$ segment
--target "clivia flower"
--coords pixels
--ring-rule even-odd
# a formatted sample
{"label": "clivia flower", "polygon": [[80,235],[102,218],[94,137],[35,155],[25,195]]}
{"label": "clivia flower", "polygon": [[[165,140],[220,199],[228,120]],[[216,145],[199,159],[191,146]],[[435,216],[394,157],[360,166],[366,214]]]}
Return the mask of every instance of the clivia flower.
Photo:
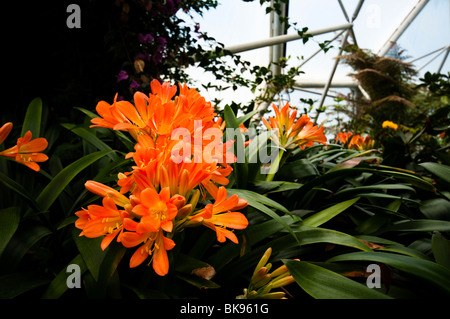
{"label": "clivia flower", "polygon": [[[105,235],[101,243],[102,250],[105,250],[115,237],[123,232],[123,220],[130,216],[125,210],[118,210],[113,199],[110,197],[103,197],[103,206],[97,205],[89,205],[87,209],[84,209],[75,213],[79,218],[74,225],[82,231],[79,236],[85,236],[89,238],[97,238]],[[120,243],[120,234],[117,239]]]}
{"label": "clivia flower", "polygon": [[326,145],[327,139],[323,132],[324,128],[322,127],[314,126],[307,115],[303,115],[297,119],[297,111],[295,110],[291,111],[289,103],[286,103],[285,106],[280,109],[273,104],[272,106],[275,112],[275,117],[270,117],[268,122],[264,117],[262,120],[267,129],[275,131],[274,137],[281,148],[290,149],[297,147],[304,149],[307,146],[312,146],[316,142]]}
{"label": "clivia flower", "polygon": [[163,276],[168,273],[169,265],[166,251],[171,249],[176,245],[173,241],[163,235],[163,230],[167,232],[172,232],[173,228],[173,219],[178,215],[178,209],[185,205],[184,198],[178,195],[170,197],[170,192],[169,188],[163,188],[159,194],[153,188],[146,188],[137,198],[133,196],[132,200],[138,203],[132,210],[133,213],[141,217],[139,222],[129,219],[124,220],[125,229],[130,231],[124,233],[120,239],[123,245],[128,248],[136,246],[142,243],[141,247],[137,249],[130,260],[130,268],[136,267],[142,263],[149,255],[153,255],[153,268],[159,275]]}
{"label": "clivia flower", "polygon": [[248,220],[243,214],[232,210],[239,210],[247,206],[247,201],[243,199],[239,199],[237,195],[235,194],[228,198],[226,189],[220,186],[214,204],[209,204],[203,209],[196,214],[190,217],[191,223],[192,224],[200,223],[215,231],[219,242],[225,242],[226,238],[230,239],[233,243],[238,243],[238,240],[235,234],[227,228],[238,229],[245,229],[248,225]]}
{"label": "clivia flower", "polygon": [[[137,91],[134,95],[134,103],[117,100],[117,94],[112,104],[102,101],[97,104],[96,109],[99,117],[92,119],[92,127],[102,127],[128,132],[136,141],[134,151],[127,154],[124,158],[133,160],[131,171],[118,173],[117,190],[92,180],[85,183],[86,188],[93,193],[103,197],[103,205],[91,205],[77,212],[76,227],[82,229],[81,236],[94,237],[104,236],[102,243],[102,249],[106,248],[115,237],[125,248],[137,247],[130,260],[130,267],[138,267],[149,257],[156,273],[163,277],[169,270],[168,251],[174,247],[173,234],[187,227],[204,225],[216,231],[218,242],[225,242],[226,237],[237,244],[238,239],[231,229],[245,229],[249,223],[244,215],[237,211],[247,205],[247,201],[239,199],[237,195],[227,196],[227,191],[223,186],[229,183],[228,176],[233,171],[229,163],[237,161],[231,150],[234,141],[223,142],[223,128],[221,118],[217,119],[212,104],[208,102],[194,89],[190,89],[185,85],[177,86],[155,80],[150,83],[152,93],[148,95]],[[201,196],[204,200],[209,193],[215,202],[195,210]]]}
{"label": "clivia flower", "polygon": [[367,135],[363,137],[357,134],[353,135],[352,132],[339,132],[336,137],[336,141],[340,142],[341,143],[349,149],[364,150],[368,150],[372,148],[373,148],[374,144],[375,141],[371,139],[369,135]]}
{"label": "clivia flower", "polygon": [[[0,152],[0,156],[4,156],[13,159],[18,162],[23,164],[35,171],[39,171],[40,167],[36,162],[43,162],[48,160],[48,156],[42,153],[41,152],[47,148],[48,144],[47,140],[44,138],[40,138],[32,139],[32,135],[31,131],[27,131],[23,137],[17,139],[17,145]],[[0,145],[4,141],[9,134],[13,126],[9,121],[0,128]]]}

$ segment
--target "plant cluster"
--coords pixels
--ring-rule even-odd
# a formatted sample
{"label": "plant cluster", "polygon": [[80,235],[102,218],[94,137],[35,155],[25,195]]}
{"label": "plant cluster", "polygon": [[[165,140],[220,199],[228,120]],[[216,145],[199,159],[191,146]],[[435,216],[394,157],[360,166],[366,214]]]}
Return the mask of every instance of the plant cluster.
{"label": "plant cluster", "polygon": [[[101,100],[87,108],[74,107],[81,120],[73,122],[51,121],[54,107],[38,98],[31,100],[22,123],[2,120],[0,134],[0,298],[45,298],[203,299],[420,298],[448,297],[450,293],[450,185],[448,75],[426,74],[418,87],[411,86],[408,79],[414,70],[399,59],[381,58],[358,48],[343,58],[354,66],[359,80],[372,100],[354,106],[359,113],[349,113],[352,123],[334,139],[326,138],[325,129],[289,103],[271,106],[275,114],[250,122],[260,110],[246,110],[242,116],[228,104],[221,111],[187,83],[183,67],[194,63],[224,78],[230,86],[244,86],[271,83],[271,92],[265,102],[271,103],[273,96],[290,87],[292,78],[302,71],[294,67],[279,78],[263,67],[254,68],[256,76],[252,84],[221,64],[220,58],[229,54],[220,45],[212,51],[186,44],[192,32],[208,41],[207,35],[184,25],[176,15],[177,10],[202,10],[216,7],[217,1],[126,1],[113,2],[113,15],[121,21],[111,29],[111,49],[121,63],[116,75],[117,92],[111,103]],[[79,283],[71,284],[70,269],[78,269]],[[280,12],[283,0],[278,0],[266,10]],[[400,105],[395,112],[385,112],[393,105]],[[236,57],[235,63],[250,66]]]}

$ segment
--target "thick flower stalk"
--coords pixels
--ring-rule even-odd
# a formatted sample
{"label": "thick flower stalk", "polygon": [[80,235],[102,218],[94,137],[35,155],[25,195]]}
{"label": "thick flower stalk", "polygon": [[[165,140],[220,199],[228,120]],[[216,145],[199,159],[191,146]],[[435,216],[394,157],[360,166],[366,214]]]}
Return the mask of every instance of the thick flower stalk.
{"label": "thick flower stalk", "polygon": [[[134,161],[131,171],[118,174],[117,187],[113,188],[94,181],[89,181],[85,184],[87,189],[103,198],[103,206],[91,205],[77,212],[78,219],[75,226],[82,230],[79,236],[94,237],[104,236],[100,247],[105,250],[114,238],[127,248],[136,248],[130,260],[130,267],[138,267],[149,257],[156,274],[163,276],[169,272],[169,260],[167,252],[175,246],[174,234],[184,228],[203,225],[215,231],[219,242],[224,242],[227,238],[238,244],[238,239],[231,229],[245,229],[248,224],[246,217],[238,211],[248,204],[236,195],[228,196],[224,186],[229,183],[228,177],[232,170],[231,164],[237,160],[231,150],[234,141],[223,142],[223,127],[221,118],[216,119],[213,106],[208,102],[194,89],[189,89],[186,85],[172,86],[168,83],[161,84],[155,80],[151,83],[152,93],[148,95],[138,92],[134,96],[134,105],[126,101],[117,101],[117,95],[112,104],[103,101],[99,102],[96,109],[100,117],[92,119],[93,127],[102,127],[128,132],[136,141],[133,152],[127,153],[126,158]],[[200,199],[204,199],[209,194],[216,203],[197,208]]]}
{"label": "thick flower stalk", "polygon": [[[42,152],[47,148],[48,144],[47,140],[44,138],[40,138],[32,139],[32,135],[31,131],[27,131],[24,136],[18,139],[16,145],[1,152],[0,151],[0,156],[8,157],[20,163],[25,165],[35,171],[40,171],[40,166],[36,163],[40,162],[48,161],[48,156],[40,152]],[[8,122],[0,128],[0,144],[2,144],[9,134],[13,127],[12,123]]]}

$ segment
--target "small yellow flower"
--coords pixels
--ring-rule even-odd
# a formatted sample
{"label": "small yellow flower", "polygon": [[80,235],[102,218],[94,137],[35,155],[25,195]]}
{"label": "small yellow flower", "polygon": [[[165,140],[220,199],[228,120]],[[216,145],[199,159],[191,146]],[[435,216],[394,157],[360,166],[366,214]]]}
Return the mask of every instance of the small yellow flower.
{"label": "small yellow flower", "polygon": [[382,127],[385,128],[391,128],[395,130],[399,129],[398,128],[398,124],[395,123],[390,121],[385,121],[382,123]]}

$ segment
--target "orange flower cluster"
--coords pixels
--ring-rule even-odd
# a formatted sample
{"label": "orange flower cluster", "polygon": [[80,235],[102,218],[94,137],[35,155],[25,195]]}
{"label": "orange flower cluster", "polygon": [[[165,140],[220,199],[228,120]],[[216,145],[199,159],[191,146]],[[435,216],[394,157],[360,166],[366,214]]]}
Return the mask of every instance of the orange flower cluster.
{"label": "orange flower cluster", "polygon": [[281,148],[290,149],[297,147],[303,149],[314,145],[314,142],[320,143],[326,145],[327,139],[324,133],[324,127],[315,126],[308,116],[306,114],[297,119],[297,111],[295,110],[291,111],[290,104],[286,102],[285,106],[280,109],[273,104],[272,106],[275,112],[275,117],[270,117],[268,122],[266,119],[262,118],[264,124],[268,130],[273,130],[278,133],[274,136],[278,139],[277,143]]}
{"label": "orange flower cluster", "polygon": [[[156,80],[151,83],[152,92],[148,96],[138,91],[134,96],[134,105],[126,101],[117,101],[117,94],[112,105],[102,101],[98,103],[96,109],[100,117],[91,120],[95,126],[127,131],[136,140],[135,151],[127,154],[125,158],[132,158],[135,164],[130,172],[120,173],[118,177],[118,190],[94,181],[88,181],[85,186],[91,192],[103,197],[103,205],[91,205],[77,212],[78,219],[74,225],[81,230],[80,236],[92,238],[104,236],[100,247],[105,250],[114,238],[128,248],[139,246],[130,259],[130,267],[136,267],[151,255],[153,268],[158,275],[165,276],[169,270],[169,264],[167,252],[175,246],[173,235],[184,228],[203,225],[215,231],[219,242],[224,242],[227,238],[238,244],[238,239],[231,229],[245,229],[249,222],[243,214],[236,211],[245,207],[248,203],[236,195],[228,196],[224,186],[229,182],[227,176],[231,173],[232,169],[229,163],[236,160],[234,154],[228,151],[234,141],[222,143],[223,128],[221,119],[215,120],[216,114],[212,105],[208,102],[194,89],[189,89],[186,85],[172,86],[168,83],[161,84]],[[196,209],[201,193],[212,196],[214,203],[198,210]]]}
{"label": "orange flower cluster", "polygon": [[349,149],[355,149],[360,151],[363,150],[368,150],[373,148],[374,144],[374,140],[372,140],[368,134],[365,138],[359,135],[358,134],[354,135],[350,132],[339,132],[336,137],[336,141],[341,143]]}
{"label": "orange flower cluster", "polygon": [[[40,153],[47,148],[48,144],[47,140],[44,138],[40,138],[32,139],[32,135],[31,131],[27,131],[24,136],[25,137],[18,138],[16,145],[10,148],[0,152],[0,156],[8,157],[14,160],[27,166],[35,171],[39,171],[40,167],[36,162],[43,162],[49,159],[46,154]],[[8,122],[0,128],[0,145],[2,144],[12,130],[13,126],[12,122]]]}

